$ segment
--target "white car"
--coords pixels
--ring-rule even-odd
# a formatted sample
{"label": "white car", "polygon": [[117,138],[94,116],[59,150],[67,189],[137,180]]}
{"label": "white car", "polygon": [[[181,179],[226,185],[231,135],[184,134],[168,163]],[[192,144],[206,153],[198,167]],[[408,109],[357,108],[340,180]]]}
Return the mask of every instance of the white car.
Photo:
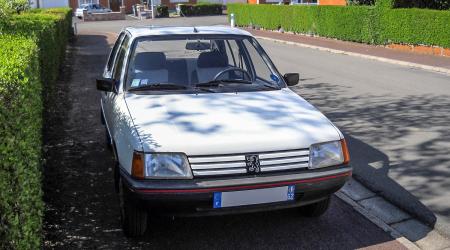
{"label": "white car", "polygon": [[143,234],[147,227],[147,217],[156,214],[167,214],[174,216],[197,214],[218,214],[298,207],[299,211],[306,216],[319,216],[327,210],[331,195],[342,187],[352,172],[349,162],[349,155],[343,135],[322,113],[287,87],[298,84],[299,75],[295,73],[281,75],[258,42],[250,33],[234,28],[219,26],[205,27],[128,27],[121,32],[110,54],[102,78],[97,80],[97,89],[101,91],[101,116],[106,128],[106,138],[113,151],[116,161],[114,177],[120,200],[123,230],[129,237]]}
{"label": "white car", "polygon": [[88,4],[81,4],[79,8],[76,9],[75,14],[76,17],[81,18],[83,17],[83,11],[86,10],[87,12],[87,14],[100,13],[107,13],[112,12],[111,9],[107,8],[104,7],[98,4],[90,3]]}

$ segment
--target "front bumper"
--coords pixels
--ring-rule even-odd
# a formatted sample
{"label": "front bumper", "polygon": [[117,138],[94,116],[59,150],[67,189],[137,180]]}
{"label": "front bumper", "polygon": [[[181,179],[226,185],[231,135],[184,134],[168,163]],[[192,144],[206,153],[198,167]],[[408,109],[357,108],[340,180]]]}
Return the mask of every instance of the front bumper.
{"label": "front bumper", "polygon": [[[203,215],[224,214],[279,209],[307,205],[325,199],[342,187],[351,175],[352,168],[349,166],[339,166],[335,167],[323,169],[298,172],[282,173],[276,173],[261,175],[227,177],[205,178],[196,178],[189,180],[138,180],[134,179],[122,170],[121,174],[126,193],[132,200],[141,204],[160,214],[180,215],[184,216]],[[234,207],[215,209],[213,207],[213,198],[214,192],[225,192],[275,187],[284,186],[295,185],[295,200],[291,201]]]}

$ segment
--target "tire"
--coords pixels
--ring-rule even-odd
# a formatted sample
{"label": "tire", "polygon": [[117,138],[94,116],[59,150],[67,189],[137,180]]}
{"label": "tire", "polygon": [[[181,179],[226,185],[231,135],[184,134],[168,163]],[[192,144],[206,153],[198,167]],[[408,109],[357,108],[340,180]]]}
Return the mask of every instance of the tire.
{"label": "tire", "polygon": [[326,198],[326,199],[319,202],[307,205],[299,208],[301,215],[308,217],[319,217],[325,213],[328,209],[330,204],[330,197]]}
{"label": "tire", "polygon": [[119,195],[121,215],[121,220],[122,226],[124,233],[127,237],[136,237],[144,235],[147,227],[147,219],[148,215],[146,210],[138,204],[129,199],[123,189],[123,184],[121,180],[119,182]]}

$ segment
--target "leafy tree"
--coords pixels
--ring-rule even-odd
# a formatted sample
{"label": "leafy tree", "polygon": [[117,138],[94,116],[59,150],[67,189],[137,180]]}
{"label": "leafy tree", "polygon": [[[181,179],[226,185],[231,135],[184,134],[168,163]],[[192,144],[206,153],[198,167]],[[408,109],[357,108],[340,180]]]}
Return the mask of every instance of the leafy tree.
{"label": "leafy tree", "polygon": [[426,8],[444,10],[450,9],[450,0],[396,0],[394,6],[394,7],[399,8]]}
{"label": "leafy tree", "polygon": [[17,14],[21,14],[19,13],[29,9],[30,7],[28,0],[0,0],[0,17],[4,17],[11,13],[12,12],[16,12]]}
{"label": "leafy tree", "polygon": [[0,0],[0,20],[4,20],[4,19],[8,14],[8,6],[6,0]]}
{"label": "leafy tree", "polygon": [[373,5],[375,4],[375,0],[347,0],[347,4],[350,5]]}

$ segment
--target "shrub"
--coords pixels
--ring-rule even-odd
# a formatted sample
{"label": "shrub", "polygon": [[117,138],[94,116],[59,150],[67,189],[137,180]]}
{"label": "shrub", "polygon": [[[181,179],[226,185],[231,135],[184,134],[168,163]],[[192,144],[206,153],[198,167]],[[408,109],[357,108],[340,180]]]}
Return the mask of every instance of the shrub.
{"label": "shrub", "polygon": [[388,9],[393,8],[395,0],[376,0],[375,3],[376,6],[380,8],[386,8]]}
{"label": "shrub", "polygon": [[182,15],[187,16],[193,16],[212,15],[221,15],[222,13],[222,8],[223,8],[221,4],[220,4],[219,4],[200,3],[200,4],[195,5],[181,4],[179,5]]}
{"label": "shrub", "polygon": [[300,6],[266,5],[227,4],[228,13],[235,13],[235,24],[242,26],[254,25],[268,29],[275,30],[281,27],[287,31],[310,34],[350,41],[380,44],[393,43],[400,43],[434,45],[450,48],[450,30],[447,26],[450,22],[450,11],[443,11],[419,9],[391,9],[392,0],[378,0],[375,7],[371,6]]}
{"label": "shrub", "polygon": [[0,28],[0,33],[9,34],[19,34],[36,40],[39,48],[39,57],[41,68],[41,75],[43,84],[47,87],[51,87],[51,83],[55,81],[58,73],[59,65],[64,56],[65,47],[71,30],[71,9],[62,8],[60,9],[49,9],[23,13],[19,15],[12,15],[9,21],[2,24]]}
{"label": "shrub", "polygon": [[375,4],[375,0],[347,0],[347,5],[373,5]]}
{"label": "shrub", "polygon": [[42,96],[42,89],[46,88],[44,93],[51,93],[52,85],[57,76],[59,67],[63,59],[66,45],[71,28],[71,9],[50,9],[46,10],[35,10],[1,19],[0,27],[0,151],[0,249],[40,249],[43,206],[42,200],[40,164],[41,152],[41,135],[43,102],[47,96]]}
{"label": "shrub", "polygon": [[41,185],[41,175],[40,168],[41,146],[42,110],[41,85],[39,77],[38,48],[33,40],[16,36],[0,35],[0,166],[0,249],[39,249],[41,237],[40,233],[43,208]]}
{"label": "shrub", "polygon": [[434,45],[450,48],[450,30],[449,26],[450,22],[450,11],[445,11],[422,9],[392,9],[390,10],[381,12],[379,22],[380,27],[378,40],[379,44],[396,43]]}
{"label": "shrub", "polygon": [[0,22],[2,21],[9,16],[10,12],[10,9],[9,9],[6,1],[2,0],[0,0]]}
{"label": "shrub", "polygon": [[161,5],[157,7],[158,18],[159,17],[169,17],[169,15],[168,6]]}
{"label": "shrub", "polygon": [[394,4],[394,7],[399,8],[425,8],[443,10],[448,10],[450,7],[450,0],[396,0]]}
{"label": "shrub", "polygon": [[10,12],[8,11],[14,12],[18,14],[23,11],[30,9],[30,5],[28,0],[0,0],[0,12],[1,10]]}
{"label": "shrub", "polygon": [[277,29],[282,26],[284,30],[300,33],[312,34],[346,40],[362,42],[372,42],[372,37],[369,26],[371,22],[369,20],[372,8],[365,6],[354,6],[350,7],[340,6],[301,6],[297,5],[293,6],[279,5],[257,5],[235,4],[227,4],[228,13],[234,13],[236,17],[236,24],[241,26],[250,25],[257,25],[267,29]]}

